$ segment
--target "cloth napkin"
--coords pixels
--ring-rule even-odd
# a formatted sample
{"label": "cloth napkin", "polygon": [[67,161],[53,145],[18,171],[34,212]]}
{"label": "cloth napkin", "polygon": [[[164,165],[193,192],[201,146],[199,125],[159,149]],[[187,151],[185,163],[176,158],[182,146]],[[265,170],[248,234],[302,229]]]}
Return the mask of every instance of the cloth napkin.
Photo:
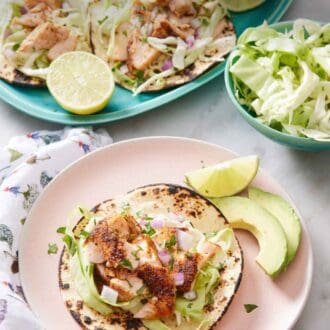
{"label": "cloth napkin", "polygon": [[94,131],[90,128],[65,128],[64,130],[51,132],[47,131],[40,131],[22,136],[12,138],[6,147],[0,150],[0,329],[10,330],[27,329],[42,329],[26,302],[20,282],[18,264],[18,246],[20,234],[26,220],[29,211],[39,195],[50,181],[66,166],[93,150],[111,143],[112,139],[105,130]]}

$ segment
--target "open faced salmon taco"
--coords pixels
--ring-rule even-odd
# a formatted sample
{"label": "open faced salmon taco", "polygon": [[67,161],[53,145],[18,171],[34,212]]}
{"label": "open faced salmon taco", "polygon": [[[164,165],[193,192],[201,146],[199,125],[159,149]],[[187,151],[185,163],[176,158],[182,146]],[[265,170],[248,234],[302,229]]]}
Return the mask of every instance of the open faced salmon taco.
{"label": "open faced salmon taco", "polygon": [[60,287],[66,306],[74,318],[84,329],[145,329],[158,330],[181,329],[209,329],[219,321],[226,311],[239,287],[243,264],[242,252],[233,232],[218,209],[207,200],[191,190],[178,186],[161,184],[146,186],[132,191],[125,195],[116,197],[97,206],[91,211],[80,210],[83,216],[72,230],[68,227],[61,228],[57,231],[63,234],[66,245],[62,253],[59,266],[59,277]]}
{"label": "open faced salmon taco", "polygon": [[234,46],[236,40],[233,26],[219,0],[116,0],[112,1],[94,0],[90,8],[91,26],[91,38],[96,55],[111,63],[117,83],[138,93],[148,91],[155,91],[185,83],[200,75],[213,65],[224,60],[224,56],[230,52]]}
{"label": "open faced salmon taco", "polygon": [[88,0],[3,0],[0,5],[1,12],[0,25],[0,78],[1,78],[11,83],[28,86],[41,86],[45,84],[45,79],[48,68],[51,62],[61,55],[66,52],[78,50],[91,51],[90,42],[88,10]]}

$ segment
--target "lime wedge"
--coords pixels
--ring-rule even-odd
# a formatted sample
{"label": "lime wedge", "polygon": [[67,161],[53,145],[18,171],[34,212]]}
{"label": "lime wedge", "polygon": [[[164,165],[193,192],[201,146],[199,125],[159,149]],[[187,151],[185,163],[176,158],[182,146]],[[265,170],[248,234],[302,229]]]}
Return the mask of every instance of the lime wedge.
{"label": "lime wedge", "polygon": [[64,54],[59,57],[50,65],[49,72],[47,76],[47,85],[51,93],[58,103],[65,109],[76,114],[87,115],[100,111],[107,105],[112,95],[114,88],[114,79],[110,68],[106,62],[92,54],[78,51],[80,52],[69,52]]}
{"label": "lime wedge", "polygon": [[265,0],[221,0],[220,2],[223,6],[229,10],[236,12],[240,12],[249,10],[254,8],[262,4]]}
{"label": "lime wedge", "polygon": [[194,171],[185,174],[186,183],[202,195],[208,197],[218,197],[231,196],[245,189],[254,178],[257,173],[259,165],[259,157],[254,155],[245,157],[238,158],[228,161],[223,162],[219,164]]}

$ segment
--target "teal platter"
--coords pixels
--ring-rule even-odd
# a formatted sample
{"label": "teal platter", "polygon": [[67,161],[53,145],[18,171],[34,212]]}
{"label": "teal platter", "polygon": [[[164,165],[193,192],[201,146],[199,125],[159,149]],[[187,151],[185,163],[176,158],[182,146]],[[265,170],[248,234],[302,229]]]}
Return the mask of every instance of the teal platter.
{"label": "teal platter", "polygon": [[[225,82],[227,91],[230,98],[236,109],[247,122],[259,132],[270,139],[278,143],[294,149],[308,151],[315,151],[330,150],[330,142],[326,141],[318,141],[310,138],[293,136],[283,132],[279,131],[268,126],[260,122],[255,116],[255,115],[248,111],[247,107],[240,104],[236,98],[235,94],[235,90],[232,78],[229,69],[230,69],[229,60],[225,70]],[[292,30],[293,22],[282,22],[274,24],[271,26],[278,31],[283,32]]]}
{"label": "teal platter", "polygon": [[[83,125],[100,124],[128,118],[159,107],[180,97],[200,87],[223,73],[225,69],[225,62],[215,66],[196,79],[186,84],[176,88],[170,89],[155,93],[144,93],[134,97],[132,93],[118,86],[116,88],[113,97],[108,105],[103,111],[93,115],[83,116],[74,115],[67,112],[60,107],[51,96],[46,88],[40,89],[17,87],[0,80],[0,98],[18,110],[32,116],[46,121],[75,126],[76,125]],[[260,25],[266,20],[270,24],[279,21],[289,7],[293,0],[281,0],[279,1],[267,0],[261,6],[252,10],[242,13],[232,13],[231,16],[238,36],[248,27]]]}

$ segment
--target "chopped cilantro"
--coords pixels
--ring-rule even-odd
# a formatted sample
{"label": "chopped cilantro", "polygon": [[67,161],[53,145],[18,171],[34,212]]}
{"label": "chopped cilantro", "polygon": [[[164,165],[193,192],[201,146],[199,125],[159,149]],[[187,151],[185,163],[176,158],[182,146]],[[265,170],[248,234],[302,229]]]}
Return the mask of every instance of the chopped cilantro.
{"label": "chopped cilantro", "polygon": [[84,230],[81,230],[80,235],[82,237],[86,239],[90,236],[90,233]]}
{"label": "chopped cilantro", "polygon": [[66,227],[59,227],[56,232],[60,234],[65,234],[66,230]]}
{"label": "chopped cilantro", "polygon": [[187,306],[187,308],[191,308],[192,307],[192,303],[189,303]]}
{"label": "chopped cilantro", "polygon": [[48,246],[48,254],[56,254],[58,251],[58,247],[56,243],[49,243]]}
{"label": "chopped cilantro", "polygon": [[108,16],[103,17],[102,19],[98,20],[98,24],[101,25],[108,19]]}
{"label": "chopped cilantro", "polygon": [[120,263],[121,266],[125,268],[132,269],[133,267],[131,263],[128,259],[123,259]]}
{"label": "chopped cilantro", "polygon": [[127,37],[128,35],[127,30],[125,30],[121,33],[123,33],[123,35]]}
{"label": "chopped cilantro", "polygon": [[168,241],[166,241],[165,246],[168,249],[176,245],[177,242],[176,237],[173,233]]}
{"label": "chopped cilantro", "polygon": [[209,24],[209,20],[206,18],[204,16],[201,20],[202,25],[204,26],[208,26]]}
{"label": "chopped cilantro", "polygon": [[63,241],[66,245],[66,246],[69,251],[70,255],[72,255],[73,256],[76,252],[77,248],[75,240],[69,235],[65,235],[62,240],[63,240]]}
{"label": "chopped cilantro", "polygon": [[142,84],[145,81],[144,76],[144,72],[141,70],[136,70],[135,73],[137,80],[138,85]]}
{"label": "chopped cilantro", "polygon": [[244,304],[245,311],[248,313],[250,313],[257,308],[258,308],[258,306],[254,304]]}
{"label": "chopped cilantro", "polygon": [[151,237],[152,236],[157,232],[152,228],[150,223],[149,222],[145,225],[145,229],[143,229],[142,233],[147,235]]}
{"label": "chopped cilantro", "polygon": [[17,51],[19,49],[20,45],[21,44],[17,43],[13,45],[12,48],[13,51]]}

